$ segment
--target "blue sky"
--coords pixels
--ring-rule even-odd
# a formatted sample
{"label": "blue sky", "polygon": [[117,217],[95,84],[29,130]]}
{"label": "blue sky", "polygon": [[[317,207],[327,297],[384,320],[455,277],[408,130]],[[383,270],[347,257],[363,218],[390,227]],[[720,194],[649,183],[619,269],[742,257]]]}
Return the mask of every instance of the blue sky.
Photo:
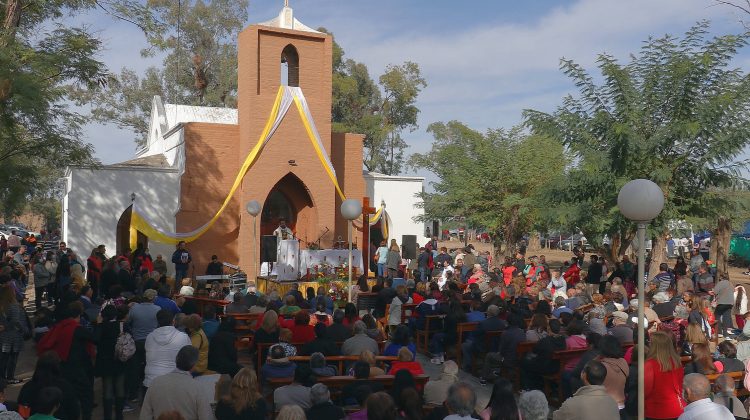
{"label": "blue sky", "polygon": [[[732,8],[717,5],[711,0],[588,0],[566,1],[477,0],[467,1],[427,0],[289,0],[297,19],[313,28],[323,26],[332,31],[348,57],[367,64],[374,79],[389,65],[409,60],[419,63],[428,84],[419,99],[419,130],[403,134],[410,146],[409,152],[423,152],[430,149],[431,138],[424,130],[432,122],[458,119],[479,130],[520,124],[522,110],[528,107],[550,112],[558,105],[564,95],[573,91],[573,86],[558,69],[560,57],[572,58],[592,71],[597,53],[606,52],[626,61],[629,53],[636,52],[649,35],[682,34],[699,19],[710,19],[715,33],[737,33],[743,30],[739,20],[745,18]],[[143,35],[133,25],[108,19],[99,12],[79,19],[100,32],[107,48],[100,57],[114,72],[125,66],[139,70],[161,62],[157,59],[142,59],[139,52],[146,44]],[[110,125],[92,124],[85,129],[86,140],[94,145],[97,157],[105,164],[128,159],[135,153],[134,135]],[[251,0],[248,24],[264,21],[276,16],[284,0]],[[735,64],[744,69],[750,68],[750,49],[745,49]]]}

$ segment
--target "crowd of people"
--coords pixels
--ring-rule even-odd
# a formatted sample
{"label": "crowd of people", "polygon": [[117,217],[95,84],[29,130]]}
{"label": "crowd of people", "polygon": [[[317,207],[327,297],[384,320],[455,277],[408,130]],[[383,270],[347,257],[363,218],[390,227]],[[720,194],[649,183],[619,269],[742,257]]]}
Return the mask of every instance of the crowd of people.
{"label": "crowd of people", "polygon": [[[63,242],[54,250],[8,251],[0,269],[0,373],[3,385],[20,383],[15,374],[16,359],[32,337],[38,357],[32,378],[23,384],[17,400],[4,409],[25,418],[92,419],[94,406],[101,405],[104,420],[123,418],[125,412],[139,410],[140,419],[241,419],[251,418],[314,419],[537,419],[624,419],[636,416],[638,359],[633,344],[644,333],[647,343],[645,370],[646,418],[748,418],[746,405],[735,396],[737,374],[750,358],[750,325],[745,288],[732,286],[725,275],[716,279],[714,268],[697,252],[687,261],[679,257],[672,268],[663,263],[647,285],[646,311],[647,325],[637,328],[634,266],[626,257],[608,267],[605,261],[577,247],[569,263],[554,267],[542,256],[507,258],[497,266],[490,255],[469,247],[450,251],[430,242],[406,270],[414,273],[406,277],[398,246],[392,243],[383,254],[383,266],[374,284],[363,277],[352,287],[353,303],[335,303],[323,286],[301,290],[295,283],[282,293],[273,288],[262,294],[251,281],[244,290],[229,290],[216,281],[208,291],[197,291],[184,269],[179,282],[167,277],[160,255],[153,261],[145,248],[107,259],[104,247],[94,248],[85,266]],[[34,286],[36,311],[30,320],[22,306],[30,284]],[[199,293],[230,304],[197,306],[191,296]],[[191,256],[182,242],[172,258],[173,264],[188,264]],[[490,402],[477,406],[477,387],[491,386]],[[374,307],[365,309],[357,301],[366,294],[374,298]],[[440,365],[441,375],[427,379],[428,364]],[[101,401],[94,401],[95,378],[101,378]],[[476,323],[468,334],[459,334],[461,324]],[[328,361],[334,356],[348,356],[343,365]],[[73,276],[70,267],[78,265],[83,276]],[[569,349],[573,357],[554,357]],[[465,379],[475,373],[479,383]]]}

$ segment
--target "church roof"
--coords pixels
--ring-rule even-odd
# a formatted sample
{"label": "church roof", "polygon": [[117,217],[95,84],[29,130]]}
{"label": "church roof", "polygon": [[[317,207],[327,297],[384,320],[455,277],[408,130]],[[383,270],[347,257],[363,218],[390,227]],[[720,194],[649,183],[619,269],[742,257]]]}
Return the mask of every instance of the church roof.
{"label": "church roof", "polygon": [[258,25],[278,28],[289,29],[300,31],[316,33],[321,33],[303,24],[293,16],[293,10],[286,2],[285,5],[282,9],[277,17],[265,22],[258,23]]}
{"label": "church roof", "polygon": [[141,157],[118,163],[106,166],[110,167],[140,167],[165,168],[169,168],[170,166],[164,154],[158,154],[142,157]]}

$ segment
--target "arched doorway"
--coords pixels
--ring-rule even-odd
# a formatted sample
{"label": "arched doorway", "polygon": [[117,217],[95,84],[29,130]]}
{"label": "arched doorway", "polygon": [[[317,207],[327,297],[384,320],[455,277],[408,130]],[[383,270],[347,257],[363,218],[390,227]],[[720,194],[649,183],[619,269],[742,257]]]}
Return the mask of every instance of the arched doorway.
{"label": "arched doorway", "polygon": [[[130,228],[132,213],[132,205],[125,209],[118,220],[116,231],[116,251],[117,255],[122,255],[127,250],[131,248],[131,235]],[[148,237],[139,231],[136,231],[136,244],[142,244],[144,248],[148,248]]]}
{"label": "arched doorway", "polygon": [[288,173],[274,185],[265,200],[261,214],[261,235],[270,235],[278,226],[281,219],[285,219],[287,225],[294,233],[297,238],[303,240],[303,245],[316,239],[317,225],[317,218],[313,201],[305,184],[293,173]]}

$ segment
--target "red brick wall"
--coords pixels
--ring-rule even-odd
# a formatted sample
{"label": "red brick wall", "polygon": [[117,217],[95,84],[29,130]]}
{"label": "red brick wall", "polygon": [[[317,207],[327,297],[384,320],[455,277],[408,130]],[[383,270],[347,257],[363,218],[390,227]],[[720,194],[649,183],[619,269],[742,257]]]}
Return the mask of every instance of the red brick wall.
{"label": "red brick wall", "polygon": [[[268,118],[280,84],[282,50],[289,44],[295,45],[299,56],[299,73],[300,83],[326,151],[331,153],[331,78],[332,66],[331,39],[329,35],[301,32],[253,25],[241,32],[238,41],[238,99],[240,140],[237,159],[243,159],[256,142]],[[244,179],[241,200],[242,204],[254,199],[263,204],[272,188],[282,177],[291,172],[303,182],[312,198],[315,210],[298,218],[297,231],[303,232],[311,242],[328,228],[330,232],[323,237],[321,242],[324,247],[330,247],[335,237],[336,223],[335,189],[318,159],[304,129],[296,109],[293,104],[289,112],[272,139],[265,148],[258,161]],[[251,252],[252,230],[252,218],[242,210],[239,243],[240,265],[252,273],[255,260]],[[289,160],[295,160],[295,166],[288,164]],[[260,231],[260,218],[257,222]]]}
{"label": "red brick wall", "polygon": [[[200,123],[187,123],[184,129],[186,166],[184,174],[181,178],[180,209],[176,217],[177,232],[189,232],[201,226],[213,217],[225,199],[239,170],[239,164],[236,158],[239,138],[239,127],[235,125]],[[203,275],[212,254],[216,254],[220,260],[232,263],[238,263],[237,239],[239,235],[239,224],[240,200],[238,192],[223,213],[209,231],[187,247],[193,252],[193,262],[196,275]]]}
{"label": "red brick wall", "polygon": [[[346,197],[353,199],[362,200],[366,192],[365,182],[362,173],[363,168],[362,163],[364,135],[345,133],[332,133],[332,150],[331,159],[336,171],[337,177]],[[336,237],[341,236],[346,241],[348,233],[348,221],[341,216],[340,211],[341,200],[337,195],[336,200]],[[353,233],[356,245],[362,250],[362,233],[355,229]]]}

